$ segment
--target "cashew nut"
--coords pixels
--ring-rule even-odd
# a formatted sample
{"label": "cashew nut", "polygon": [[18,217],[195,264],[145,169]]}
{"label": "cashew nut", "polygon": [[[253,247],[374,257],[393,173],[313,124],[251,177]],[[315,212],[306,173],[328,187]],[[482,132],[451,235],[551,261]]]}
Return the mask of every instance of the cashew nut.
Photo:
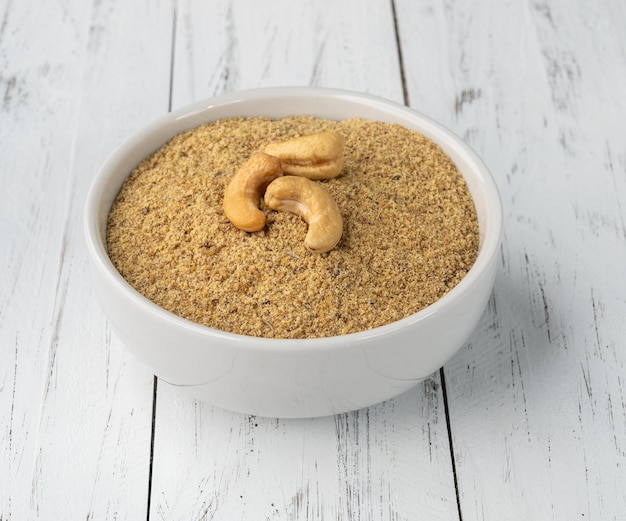
{"label": "cashew nut", "polygon": [[281,161],[284,173],[305,177],[311,179],[327,179],[336,177],[343,167],[345,160],[343,155],[344,137],[334,131],[327,131],[322,133],[298,137],[282,142],[270,143],[263,152],[278,157]]}
{"label": "cashew nut", "polygon": [[343,220],[339,208],[327,190],[320,184],[303,177],[287,176],[274,179],[267,188],[265,195],[265,202],[271,209],[288,211],[299,215],[309,225],[304,244],[312,251],[316,253],[324,253],[336,246],[342,236],[343,228]]}
{"label": "cashew nut", "polygon": [[256,153],[238,170],[231,180],[225,191],[223,202],[223,209],[226,216],[234,226],[247,232],[259,231],[265,226],[266,216],[259,208],[260,198],[270,182],[282,174],[280,160],[275,157],[262,153]]}

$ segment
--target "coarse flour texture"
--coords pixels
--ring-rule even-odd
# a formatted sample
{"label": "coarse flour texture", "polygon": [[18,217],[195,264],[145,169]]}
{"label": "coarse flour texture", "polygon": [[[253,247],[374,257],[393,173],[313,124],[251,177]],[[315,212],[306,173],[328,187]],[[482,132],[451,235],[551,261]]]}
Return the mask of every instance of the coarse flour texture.
{"label": "coarse flour texture", "polygon": [[[476,259],[479,241],[477,217],[466,183],[449,157],[435,144],[416,132],[397,125],[359,119],[332,121],[306,117],[277,119],[253,118],[223,119],[180,134],[136,167],[122,187],[108,216],[107,247],[112,263],[132,287],[159,306],[186,319],[221,330],[252,336],[283,338],[308,338],[341,335],[373,328],[407,317],[439,299],[462,280]],[[308,227],[300,217],[286,212],[275,212],[260,204],[267,217],[265,229],[250,234],[233,227],[222,211],[223,193],[231,177],[254,152],[262,151],[268,143],[332,129],[345,137],[345,165],[339,177],[321,182],[338,204],[345,225],[339,245],[325,254],[310,253],[302,243]]]}

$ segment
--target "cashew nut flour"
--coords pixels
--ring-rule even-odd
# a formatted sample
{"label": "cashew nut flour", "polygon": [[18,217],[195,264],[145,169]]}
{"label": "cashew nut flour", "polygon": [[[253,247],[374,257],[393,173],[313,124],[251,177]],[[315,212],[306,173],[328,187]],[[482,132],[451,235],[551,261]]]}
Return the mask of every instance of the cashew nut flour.
{"label": "cashew nut flour", "polygon": [[[452,161],[431,140],[398,125],[358,119],[330,121],[305,116],[273,120],[262,118],[224,119],[180,134],[138,165],[123,185],[109,215],[106,241],[111,260],[130,285],[156,304],[188,320],[230,332],[254,336],[284,338],[307,338],[340,335],[373,328],[409,316],[439,299],[463,278],[474,262],[478,251],[478,227],[474,205],[465,183]],[[301,214],[270,209],[261,195],[254,193],[253,209],[262,211],[266,223],[257,231],[244,231],[234,226],[225,215],[223,205],[226,186],[254,154],[266,151],[269,144],[331,131],[344,138],[342,155],[315,158],[315,169],[327,161],[343,162],[338,176],[315,181],[329,194],[340,212],[344,227],[338,244],[325,253],[313,253],[304,242],[311,227]],[[314,203],[302,197],[310,209]]]}

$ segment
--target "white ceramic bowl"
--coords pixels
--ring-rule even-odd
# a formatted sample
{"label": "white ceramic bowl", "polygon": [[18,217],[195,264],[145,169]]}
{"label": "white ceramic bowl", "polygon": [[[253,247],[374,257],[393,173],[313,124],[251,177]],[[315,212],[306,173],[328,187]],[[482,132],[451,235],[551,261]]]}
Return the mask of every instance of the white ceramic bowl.
{"label": "white ceramic bowl", "polygon": [[[111,155],[95,178],[87,198],[84,220],[87,245],[96,293],[113,329],[132,353],[151,368],[159,378],[187,391],[194,397],[229,410],[269,417],[314,417],[349,411],[372,405],[400,394],[443,366],[466,341],[480,318],[493,287],[502,229],[501,201],[494,181],[482,161],[457,137],[434,121],[401,105],[369,95],[341,90],[299,87],[250,90],[224,95],[199,102],[167,114],[130,138]],[[314,339],[266,339],[233,334],[195,324],[160,308],[133,289],[116,270],[106,254],[105,231],[108,212],[125,178],[138,163],[178,133],[220,118],[242,116],[286,117],[292,115],[308,115],[335,120],[357,117],[397,123],[420,132],[437,143],[453,159],[466,181],[477,208],[480,234],[480,248],[476,262],[464,279],[444,297],[425,309],[400,321],[367,331],[342,336]]]}

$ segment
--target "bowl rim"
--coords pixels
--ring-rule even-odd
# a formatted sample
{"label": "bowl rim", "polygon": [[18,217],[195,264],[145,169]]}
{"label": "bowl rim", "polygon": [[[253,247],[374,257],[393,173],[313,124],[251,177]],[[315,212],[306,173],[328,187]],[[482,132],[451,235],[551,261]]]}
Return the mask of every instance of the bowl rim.
{"label": "bowl rim", "polygon": [[[427,319],[432,315],[439,313],[474,286],[491,264],[498,253],[503,233],[503,211],[501,198],[495,180],[485,164],[469,145],[448,128],[423,113],[397,102],[372,94],[350,90],[324,87],[265,87],[236,91],[218,95],[186,105],[160,116],[130,135],[109,155],[96,174],[90,185],[85,201],[83,217],[84,237],[93,269],[98,270],[116,290],[156,319],[188,332],[239,346],[280,351],[334,349],[342,348],[399,331]],[[279,338],[259,337],[229,332],[203,325],[181,317],[159,306],[140,293],[127,282],[115,268],[107,253],[100,227],[99,201],[110,176],[114,175],[114,165],[131,152],[136,144],[179,120],[197,116],[218,107],[255,99],[262,101],[286,96],[292,98],[331,98],[375,105],[379,108],[410,117],[429,127],[432,131],[445,137],[467,161],[480,179],[480,189],[487,203],[490,218],[486,234],[482,237],[477,258],[468,272],[459,283],[438,300],[417,312],[396,321],[370,329],[342,335],[313,338]]]}

